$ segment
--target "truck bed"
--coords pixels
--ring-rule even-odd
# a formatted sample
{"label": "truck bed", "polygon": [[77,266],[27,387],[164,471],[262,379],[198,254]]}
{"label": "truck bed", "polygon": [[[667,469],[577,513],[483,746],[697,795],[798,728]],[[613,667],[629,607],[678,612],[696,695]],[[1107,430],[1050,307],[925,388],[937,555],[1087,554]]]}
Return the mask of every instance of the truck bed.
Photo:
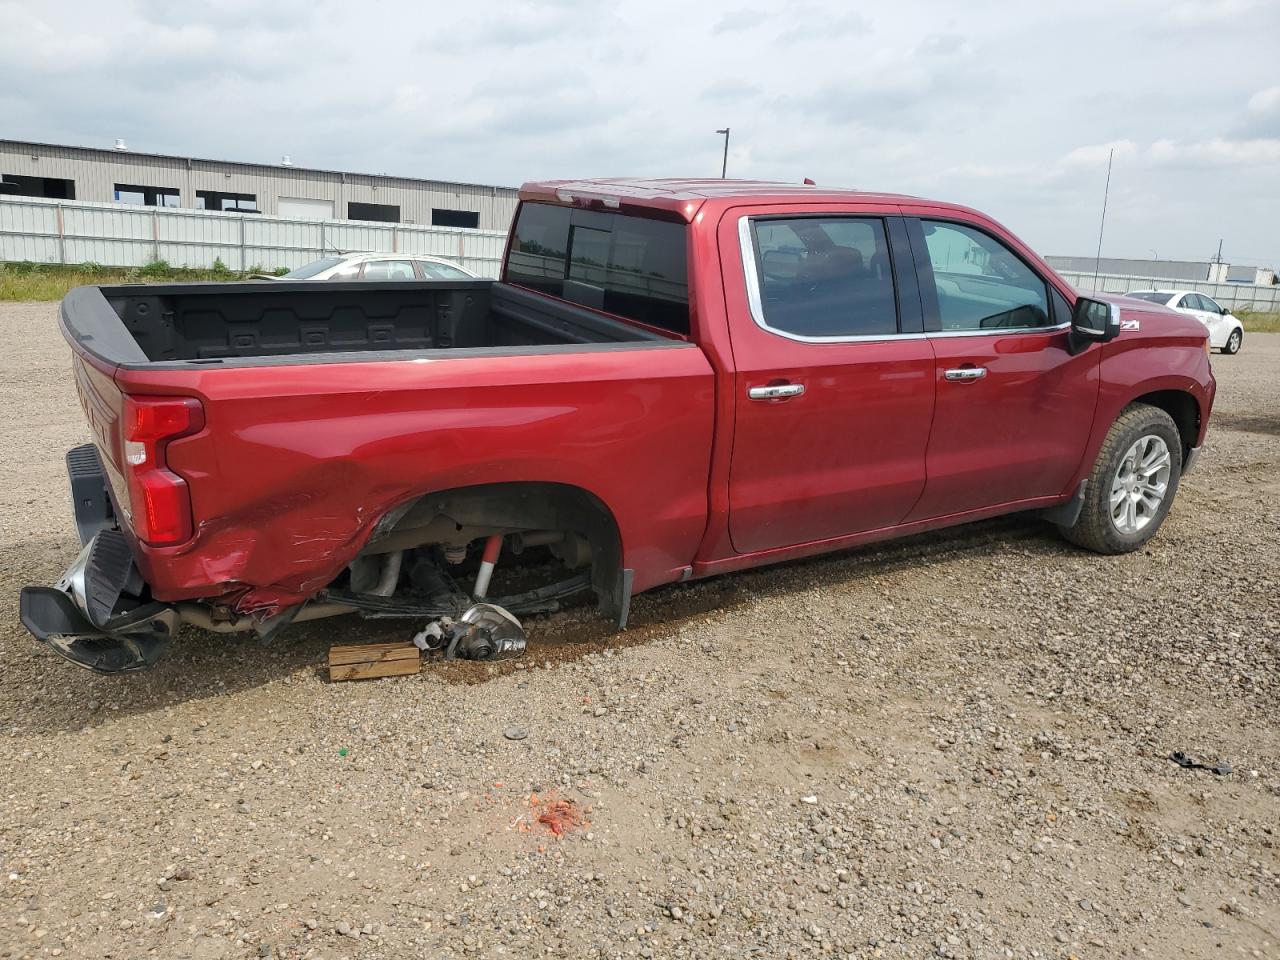
{"label": "truck bed", "polygon": [[68,336],[101,360],[124,367],[203,363],[234,365],[370,358],[373,353],[385,360],[387,351],[437,352],[450,351],[522,352],[649,343],[671,339],[658,332],[504,283],[480,280],[376,283],[344,282],[143,284],[76,288],[63,301],[62,320]]}

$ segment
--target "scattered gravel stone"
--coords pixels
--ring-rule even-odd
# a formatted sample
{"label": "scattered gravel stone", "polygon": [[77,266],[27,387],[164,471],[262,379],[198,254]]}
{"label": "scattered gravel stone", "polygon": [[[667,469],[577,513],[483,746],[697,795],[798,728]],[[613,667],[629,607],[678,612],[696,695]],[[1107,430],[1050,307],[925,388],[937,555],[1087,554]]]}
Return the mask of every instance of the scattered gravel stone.
{"label": "scattered gravel stone", "polygon": [[[658,589],[632,600],[633,629],[616,634],[585,605],[527,619],[530,651],[510,664],[431,664],[420,676],[329,686],[315,674],[331,643],[408,640],[405,623],[350,618],[295,624],[273,642],[183,629],[153,671],[129,678],[98,677],[67,664],[24,633],[12,607],[23,583],[52,583],[79,552],[67,506],[62,451],[89,439],[52,305],[0,304],[0,328],[14,347],[0,359],[7,410],[0,538],[11,615],[0,623],[0,863],[0,955],[29,956],[362,958],[661,957],[1055,960],[1076,957],[1271,957],[1280,923],[1280,740],[1280,336],[1250,333],[1239,356],[1212,358],[1219,392],[1203,458],[1181,485],[1170,520],[1143,551],[1103,559],[1074,549],[1034,515],[999,519],[842,554]],[[1231,760],[1239,776],[1192,775],[1166,760],[1172,751]],[[526,728],[509,717],[528,717],[539,733],[517,749],[496,742]]]}

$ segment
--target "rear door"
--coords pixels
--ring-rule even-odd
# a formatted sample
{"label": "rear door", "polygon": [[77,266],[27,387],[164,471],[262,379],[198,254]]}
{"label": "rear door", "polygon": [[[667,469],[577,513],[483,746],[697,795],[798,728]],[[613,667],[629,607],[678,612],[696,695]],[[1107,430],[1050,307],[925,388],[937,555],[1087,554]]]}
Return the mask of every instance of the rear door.
{"label": "rear door", "polygon": [[933,355],[923,330],[919,296],[904,224],[894,208],[769,208],[731,210],[719,227],[719,246],[731,320],[735,413],[729,488],[731,540],[736,551],[747,553],[837,537],[895,525],[907,514],[925,486],[925,451],[933,409]]}
{"label": "rear door", "polygon": [[1073,357],[1068,348],[1070,305],[1064,293],[1033,265],[1031,256],[990,224],[955,219],[953,212],[906,219],[918,269],[925,323],[935,356],[934,381],[937,399],[927,455],[928,483],[907,520],[924,520],[1062,494],[1076,473],[1091,431],[1098,392],[1099,347],[1091,347]]}

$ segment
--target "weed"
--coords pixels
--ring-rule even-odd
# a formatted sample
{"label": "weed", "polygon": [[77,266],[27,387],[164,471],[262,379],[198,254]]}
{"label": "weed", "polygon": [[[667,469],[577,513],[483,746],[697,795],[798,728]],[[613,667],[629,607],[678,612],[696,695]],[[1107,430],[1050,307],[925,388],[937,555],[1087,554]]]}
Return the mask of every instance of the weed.
{"label": "weed", "polygon": [[241,280],[247,278],[247,272],[233,271],[218,260],[211,269],[195,269],[175,267],[162,260],[157,260],[140,267],[113,267],[91,262],[74,265],[52,265],[21,262],[0,263],[0,301],[56,301],[64,297],[75,286],[165,281],[181,282],[219,280]]}

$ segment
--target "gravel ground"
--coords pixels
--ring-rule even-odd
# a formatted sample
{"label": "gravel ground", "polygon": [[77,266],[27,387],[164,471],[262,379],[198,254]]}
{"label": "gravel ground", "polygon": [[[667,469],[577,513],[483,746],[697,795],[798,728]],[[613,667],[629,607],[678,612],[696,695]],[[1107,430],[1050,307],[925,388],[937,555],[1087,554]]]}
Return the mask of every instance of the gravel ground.
{"label": "gravel ground", "polygon": [[[298,627],[274,645],[186,632],[156,671],[127,679],[95,678],[34,644],[16,620],[19,586],[53,580],[76,553],[61,453],[85,436],[50,304],[0,306],[3,395],[0,588],[0,957],[1062,957],[1280,957],[1280,735],[1277,670],[1280,642],[1280,335],[1251,335],[1239,357],[1214,357],[1220,404],[1204,458],[1183,486],[1169,523],[1146,551],[1111,559],[1077,552],[1035,519],[1012,518],[825,559],[654,592],[636,600],[633,631],[608,641],[598,626],[568,614],[536,621],[532,652],[515,664],[432,667],[418,677],[329,685],[317,671],[330,642],[407,636],[406,627],[333,621]],[[1228,776],[1181,769],[1166,758],[1174,749],[1234,767]]]}

